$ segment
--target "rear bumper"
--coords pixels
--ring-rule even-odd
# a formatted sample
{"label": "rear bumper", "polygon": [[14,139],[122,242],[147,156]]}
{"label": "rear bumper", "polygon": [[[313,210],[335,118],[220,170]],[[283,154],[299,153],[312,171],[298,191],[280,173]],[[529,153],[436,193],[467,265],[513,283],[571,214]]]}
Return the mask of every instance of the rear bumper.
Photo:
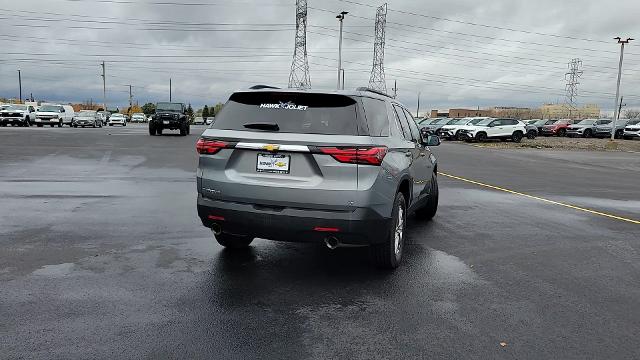
{"label": "rear bumper", "polygon": [[382,217],[372,210],[364,208],[358,208],[353,211],[331,211],[293,208],[269,209],[250,204],[227,202],[206,198],[199,194],[197,202],[198,214],[204,226],[211,227],[215,224],[220,225],[223,233],[292,242],[320,243],[328,236],[335,236],[342,244],[365,245],[379,243],[385,240],[389,230],[390,219]]}

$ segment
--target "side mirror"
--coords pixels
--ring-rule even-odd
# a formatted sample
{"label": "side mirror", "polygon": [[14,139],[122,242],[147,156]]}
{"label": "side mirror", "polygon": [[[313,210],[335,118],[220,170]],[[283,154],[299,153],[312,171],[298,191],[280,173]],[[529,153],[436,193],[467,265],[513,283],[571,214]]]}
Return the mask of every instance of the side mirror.
{"label": "side mirror", "polygon": [[63,109],[60,110],[61,113],[64,113],[65,111],[64,107]]}
{"label": "side mirror", "polygon": [[430,147],[433,146],[439,146],[441,142],[439,136],[435,135],[428,135],[426,138],[425,145]]}
{"label": "side mirror", "polygon": [[423,139],[427,139],[428,137],[429,136],[433,134],[433,132],[427,128],[421,128],[420,131],[421,135]]}

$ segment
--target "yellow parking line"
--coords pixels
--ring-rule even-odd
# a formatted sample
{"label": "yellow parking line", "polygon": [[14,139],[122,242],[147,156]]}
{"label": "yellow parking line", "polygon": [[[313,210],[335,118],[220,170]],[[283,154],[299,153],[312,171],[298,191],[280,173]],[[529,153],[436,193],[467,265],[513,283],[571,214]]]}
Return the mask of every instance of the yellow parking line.
{"label": "yellow parking line", "polygon": [[469,183],[488,188],[517,195],[547,203],[565,207],[585,212],[592,214],[610,218],[631,223],[640,225],[640,220],[636,220],[602,212],[590,209],[551,200],[540,197],[527,194],[496,186],[483,183],[465,178],[444,173],[438,172],[439,175]]}

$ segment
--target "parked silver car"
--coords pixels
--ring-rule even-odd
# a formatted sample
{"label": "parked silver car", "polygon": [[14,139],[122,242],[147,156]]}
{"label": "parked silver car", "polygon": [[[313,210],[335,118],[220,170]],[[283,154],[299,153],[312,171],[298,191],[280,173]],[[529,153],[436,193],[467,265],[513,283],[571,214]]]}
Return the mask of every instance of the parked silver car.
{"label": "parked silver car", "polygon": [[601,125],[605,125],[610,123],[613,121],[610,119],[584,119],[575,124],[569,125],[566,130],[566,137],[582,137],[589,138],[593,136],[595,132],[596,127]]}
{"label": "parked silver car", "polygon": [[246,247],[257,237],[283,241],[324,243],[331,249],[342,246],[370,246],[373,262],[381,267],[394,268],[400,264],[405,246],[405,231],[408,214],[415,211],[419,218],[430,219],[435,216],[438,204],[437,162],[429,147],[439,145],[439,138],[433,135],[424,140],[411,114],[402,104],[384,94],[363,88],[353,91],[323,92],[269,89],[235,92],[218,115],[214,124],[203,133],[196,146],[200,157],[197,171],[198,213],[203,224],[212,229],[218,242],[228,248]]}
{"label": "parked silver car", "polygon": [[102,120],[100,116],[96,111],[86,110],[82,110],[76,114],[72,122],[72,126],[75,128],[80,127],[90,126],[94,128],[103,126]]}

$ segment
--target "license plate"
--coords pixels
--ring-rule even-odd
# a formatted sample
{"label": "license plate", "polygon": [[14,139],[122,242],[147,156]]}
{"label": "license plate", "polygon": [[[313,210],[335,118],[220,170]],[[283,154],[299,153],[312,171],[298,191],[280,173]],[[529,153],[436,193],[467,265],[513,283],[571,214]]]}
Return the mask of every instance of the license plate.
{"label": "license plate", "polygon": [[257,158],[257,162],[256,171],[261,172],[283,174],[288,174],[290,171],[290,155],[272,154],[258,154]]}
{"label": "license plate", "polygon": [[168,121],[163,121],[163,124],[167,125],[171,122]]}

